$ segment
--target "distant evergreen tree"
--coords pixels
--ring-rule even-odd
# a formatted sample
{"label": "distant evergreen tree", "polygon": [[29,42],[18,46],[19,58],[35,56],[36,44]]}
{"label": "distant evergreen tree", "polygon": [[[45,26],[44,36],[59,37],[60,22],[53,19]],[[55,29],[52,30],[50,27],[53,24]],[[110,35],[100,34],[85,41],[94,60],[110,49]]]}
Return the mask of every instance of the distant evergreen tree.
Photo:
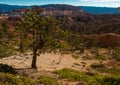
{"label": "distant evergreen tree", "polygon": [[4,21],[0,21],[3,23],[0,23],[0,58],[5,57],[6,57],[12,54],[13,49],[12,48],[12,43],[13,35],[6,21],[2,20]]}
{"label": "distant evergreen tree", "polygon": [[117,10],[118,10],[118,14],[120,14],[120,7],[118,7]]}

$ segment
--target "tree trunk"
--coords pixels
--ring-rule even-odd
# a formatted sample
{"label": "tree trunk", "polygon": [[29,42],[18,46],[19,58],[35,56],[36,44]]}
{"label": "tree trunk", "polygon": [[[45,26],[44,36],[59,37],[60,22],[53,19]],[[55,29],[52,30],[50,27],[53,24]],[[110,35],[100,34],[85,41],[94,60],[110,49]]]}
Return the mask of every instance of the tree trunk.
{"label": "tree trunk", "polygon": [[37,59],[37,49],[34,49],[33,52],[33,57],[31,66],[33,69],[37,69],[36,63]]}

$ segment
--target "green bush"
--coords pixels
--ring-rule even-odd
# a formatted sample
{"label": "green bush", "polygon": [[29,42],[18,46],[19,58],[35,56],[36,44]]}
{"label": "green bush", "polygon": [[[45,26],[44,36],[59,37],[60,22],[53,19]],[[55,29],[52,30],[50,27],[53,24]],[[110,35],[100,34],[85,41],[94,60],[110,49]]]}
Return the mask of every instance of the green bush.
{"label": "green bush", "polygon": [[91,67],[91,68],[95,69],[100,68],[104,68],[106,66],[104,64],[98,63],[94,63],[90,65]]}
{"label": "green bush", "polygon": [[114,67],[112,68],[97,68],[96,70],[103,73],[106,73],[114,75],[120,75],[120,68]]}
{"label": "green bush", "polygon": [[38,82],[41,84],[46,85],[59,85],[58,82],[58,80],[54,78],[42,76],[38,78]]}
{"label": "green bush", "polygon": [[120,85],[120,75],[119,77],[111,76],[108,77],[107,75],[106,77],[104,77],[100,79],[96,80],[102,85]]}
{"label": "green bush", "polygon": [[120,76],[115,76],[103,75],[99,75],[94,73],[90,73],[86,72],[88,73],[82,72],[80,72],[72,69],[66,68],[65,68],[61,70],[57,70],[53,72],[57,74],[58,74],[63,78],[65,78],[71,81],[85,82],[84,83],[83,85],[120,85]]}
{"label": "green bush", "polygon": [[6,64],[2,64],[1,62],[0,67],[0,72],[3,72],[12,74],[16,74],[17,73],[14,68]]}
{"label": "green bush", "polygon": [[0,73],[0,85],[59,85],[58,80],[54,78],[42,76],[37,79],[33,79],[23,76],[16,75],[12,74],[4,73]]}
{"label": "green bush", "polygon": [[6,73],[8,74],[4,73],[0,73],[0,83],[1,81],[0,85],[37,85],[37,84],[32,82],[32,79],[22,76],[10,74]]}
{"label": "green bush", "polygon": [[73,63],[75,64],[73,65],[80,66],[80,64],[78,63]]}
{"label": "green bush", "polygon": [[82,73],[78,71],[72,69],[66,68],[65,68],[61,70],[57,70],[53,72],[57,74],[58,74],[63,78],[67,78],[68,80],[77,81],[83,81],[86,80],[84,81],[91,80],[89,76],[84,73]]}
{"label": "green bush", "polygon": [[72,55],[72,56],[74,59],[78,59],[79,57],[79,55],[74,55],[76,54]]}
{"label": "green bush", "polygon": [[102,60],[106,60],[106,56],[100,55],[96,56],[94,56],[95,59]]}
{"label": "green bush", "polygon": [[3,45],[0,44],[0,58],[6,57],[11,55],[13,52],[13,48],[9,46]]}
{"label": "green bush", "polygon": [[115,47],[112,53],[112,55],[113,59],[114,59],[119,62],[120,60],[120,47],[116,47],[116,49]]}

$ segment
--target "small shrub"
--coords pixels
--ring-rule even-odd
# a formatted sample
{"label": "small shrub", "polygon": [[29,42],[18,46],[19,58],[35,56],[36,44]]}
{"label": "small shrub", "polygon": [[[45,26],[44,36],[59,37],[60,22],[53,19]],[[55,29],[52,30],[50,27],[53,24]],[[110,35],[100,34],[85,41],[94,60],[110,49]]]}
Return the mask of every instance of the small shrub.
{"label": "small shrub", "polygon": [[101,85],[120,85],[120,77],[111,76],[111,77],[106,76],[102,78],[97,80]]}
{"label": "small shrub", "polygon": [[63,78],[67,78],[68,80],[77,81],[82,81],[86,80],[86,82],[89,77],[89,76],[84,73],[82,73],[78,71],[72,69],[66,68],[65,68],[61,70],[57,70],[53,72],[57,74],[58,74]]}
{"label": "small shrub", "polygon": [[72,69],[66,68],[65,68],[61,70],[57,70],[53,72],[58,74],[63,78],[67,78],[69,80],[83,82],[84,82],[86,83],[82,85],[120,85],[120,76],[115,76],[103,75],[99,75],[94,73],[88,72],[86,73],[77,71]]}
{"label": "small shrub", "polygon": [[102,60],[106,60],[106,57],[102,55],[97,55],[99,56],[94,56],[95,59]]}
{"label": "small shrub", "polygon": [[120,75],[120,68],[114,67],[112,68],[99,68],[96,70],[104,73],[107,73],[115,75]]}
{"label": "small shrub", "polygon": [[86,72],[86,75],[93,76],[95,76],[95,73],[91,72]]}
{"label": "small shrub", "polygon": [[58,82],[58,80],[54,78],[42,76],[38,78],[38,82],[41,84],[46,85],[59,85]]}
{"label": "small shrub", "polygon": [[82,64],[86,65],[86,62],[79,62]]}
{"label": "small shrub", "polygon": [[112,53],[113,60],[114,58],[116,61],[120,61],[120,47],[116,47],[116,49],[115,47]]}
{"label": "small shrub", "polygon": [[78,63],[73,63],[75,64],[73,65],[80,66],[80,64]]}
{"label": "small shrub", "polygon": [[81,58],[84,60],[92,60],[92,56],[86,55]]}
{"label": "small shrub", "polygon": [[17,73],[14,68],[6,64],[2,64],[1,62],[0,67],[0,72],[3,72],[12,74],[16,74]]}
{"label": "small shrub", "polygon": [[1,81],[0,85],[37,85],[36,82],[32,82],[32,79],[22,76],[10,74],[6,73],[8,74],[4,73],[0,73],[0,81]]}
{"label": "small shrub", "polygon": [[12,49],[14,48],[6,45],[0,45],[0,58],[6,57],[12,55],[14,49]]}
{"label": "small shrub", "polygon": [[77,55],[73,55],[71,56],[75,59],[78,59],[80,57]]}
{"label": "small shrub", "polygon": [[93,69],[100,68],[104,68],[106,66],[103,64],[98,63],[94,63],[90,65],[92,69],[93,67]]}

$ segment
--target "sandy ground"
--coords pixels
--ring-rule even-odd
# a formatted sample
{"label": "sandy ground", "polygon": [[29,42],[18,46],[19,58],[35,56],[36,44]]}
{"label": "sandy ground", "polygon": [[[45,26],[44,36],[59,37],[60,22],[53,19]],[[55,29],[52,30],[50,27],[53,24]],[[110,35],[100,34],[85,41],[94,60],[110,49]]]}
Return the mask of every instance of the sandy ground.
{"label": "sandy ground", "polygon": [[[58,64],[57,64],[59,61],[61,54],[57,53],[56,54],[52,53],[47,53],[45,54],[41,54],[39,57],[38,55],[37,62],[38,71],[43,71],[43,70],[47,71],[51,71],[60,69],[65,68],[71,68],[76,69],[82,71],[80,70],[84,70],[83,68],[83,64],[80,62],[85,62],[86,64],[84,68],[90,65],[95,62],[98,62],[95,60],[83,60],[81,55],[80,58],[77,59],[73,58],[71,54],[66,54],[62,55],[61,60],[62,61]],[[0,63],[2,63],[10,65],[14,67],[15,68],[19,68],[17,69],[24,68],[22,69],[26,68],[30,68],[32,60],[32,56],[31,53],[27,53],[29,54],[21,56],[16,55],[0,59]],[[79,65],[74,65],[77,64]]]}
{"label": "sandy ground", "polygon": [[[61,85],[78,85],[80,84],[76,84],[79,82],[75,82],[67,81],[63,79],[62,80],[58,78],[60,77],[59,76],[55,74],[51,74],[53,73],[50,71],[58,70],[64,68],[70,68],[81,71],[87,71],[85,70],[90,68],[88,67],[93,63],[98,62],[100,61],[92,60],[83,60],[83,58],[81,58],[85,55],[78,55],[81,56],[77,59],[73,58],[72,55],[73,54],[66,54],[62,55],[62,57],[60,53],[55,53],[57,54],[52,53],[40,54],[42,55],[38,56],[37,61],[37,72],[33,72],[35,71],[27,68],[30,68],[31,67],[32,57],[31,53],[29,51],[27,54],[22,56],[16,55],[0,59],[0,63],[7,64],[12,66],[17,69],[23,69],[18,71],[19,73],[19,74],[27,76],[33,78],[37,78],[42,75],[47,76],[55,77],[55,78],[59,79],[60,84]],[[86,63],[86,64],[83,69],[83,62]],[[61,56],[61,62],[58,64],[60,57]]]}

